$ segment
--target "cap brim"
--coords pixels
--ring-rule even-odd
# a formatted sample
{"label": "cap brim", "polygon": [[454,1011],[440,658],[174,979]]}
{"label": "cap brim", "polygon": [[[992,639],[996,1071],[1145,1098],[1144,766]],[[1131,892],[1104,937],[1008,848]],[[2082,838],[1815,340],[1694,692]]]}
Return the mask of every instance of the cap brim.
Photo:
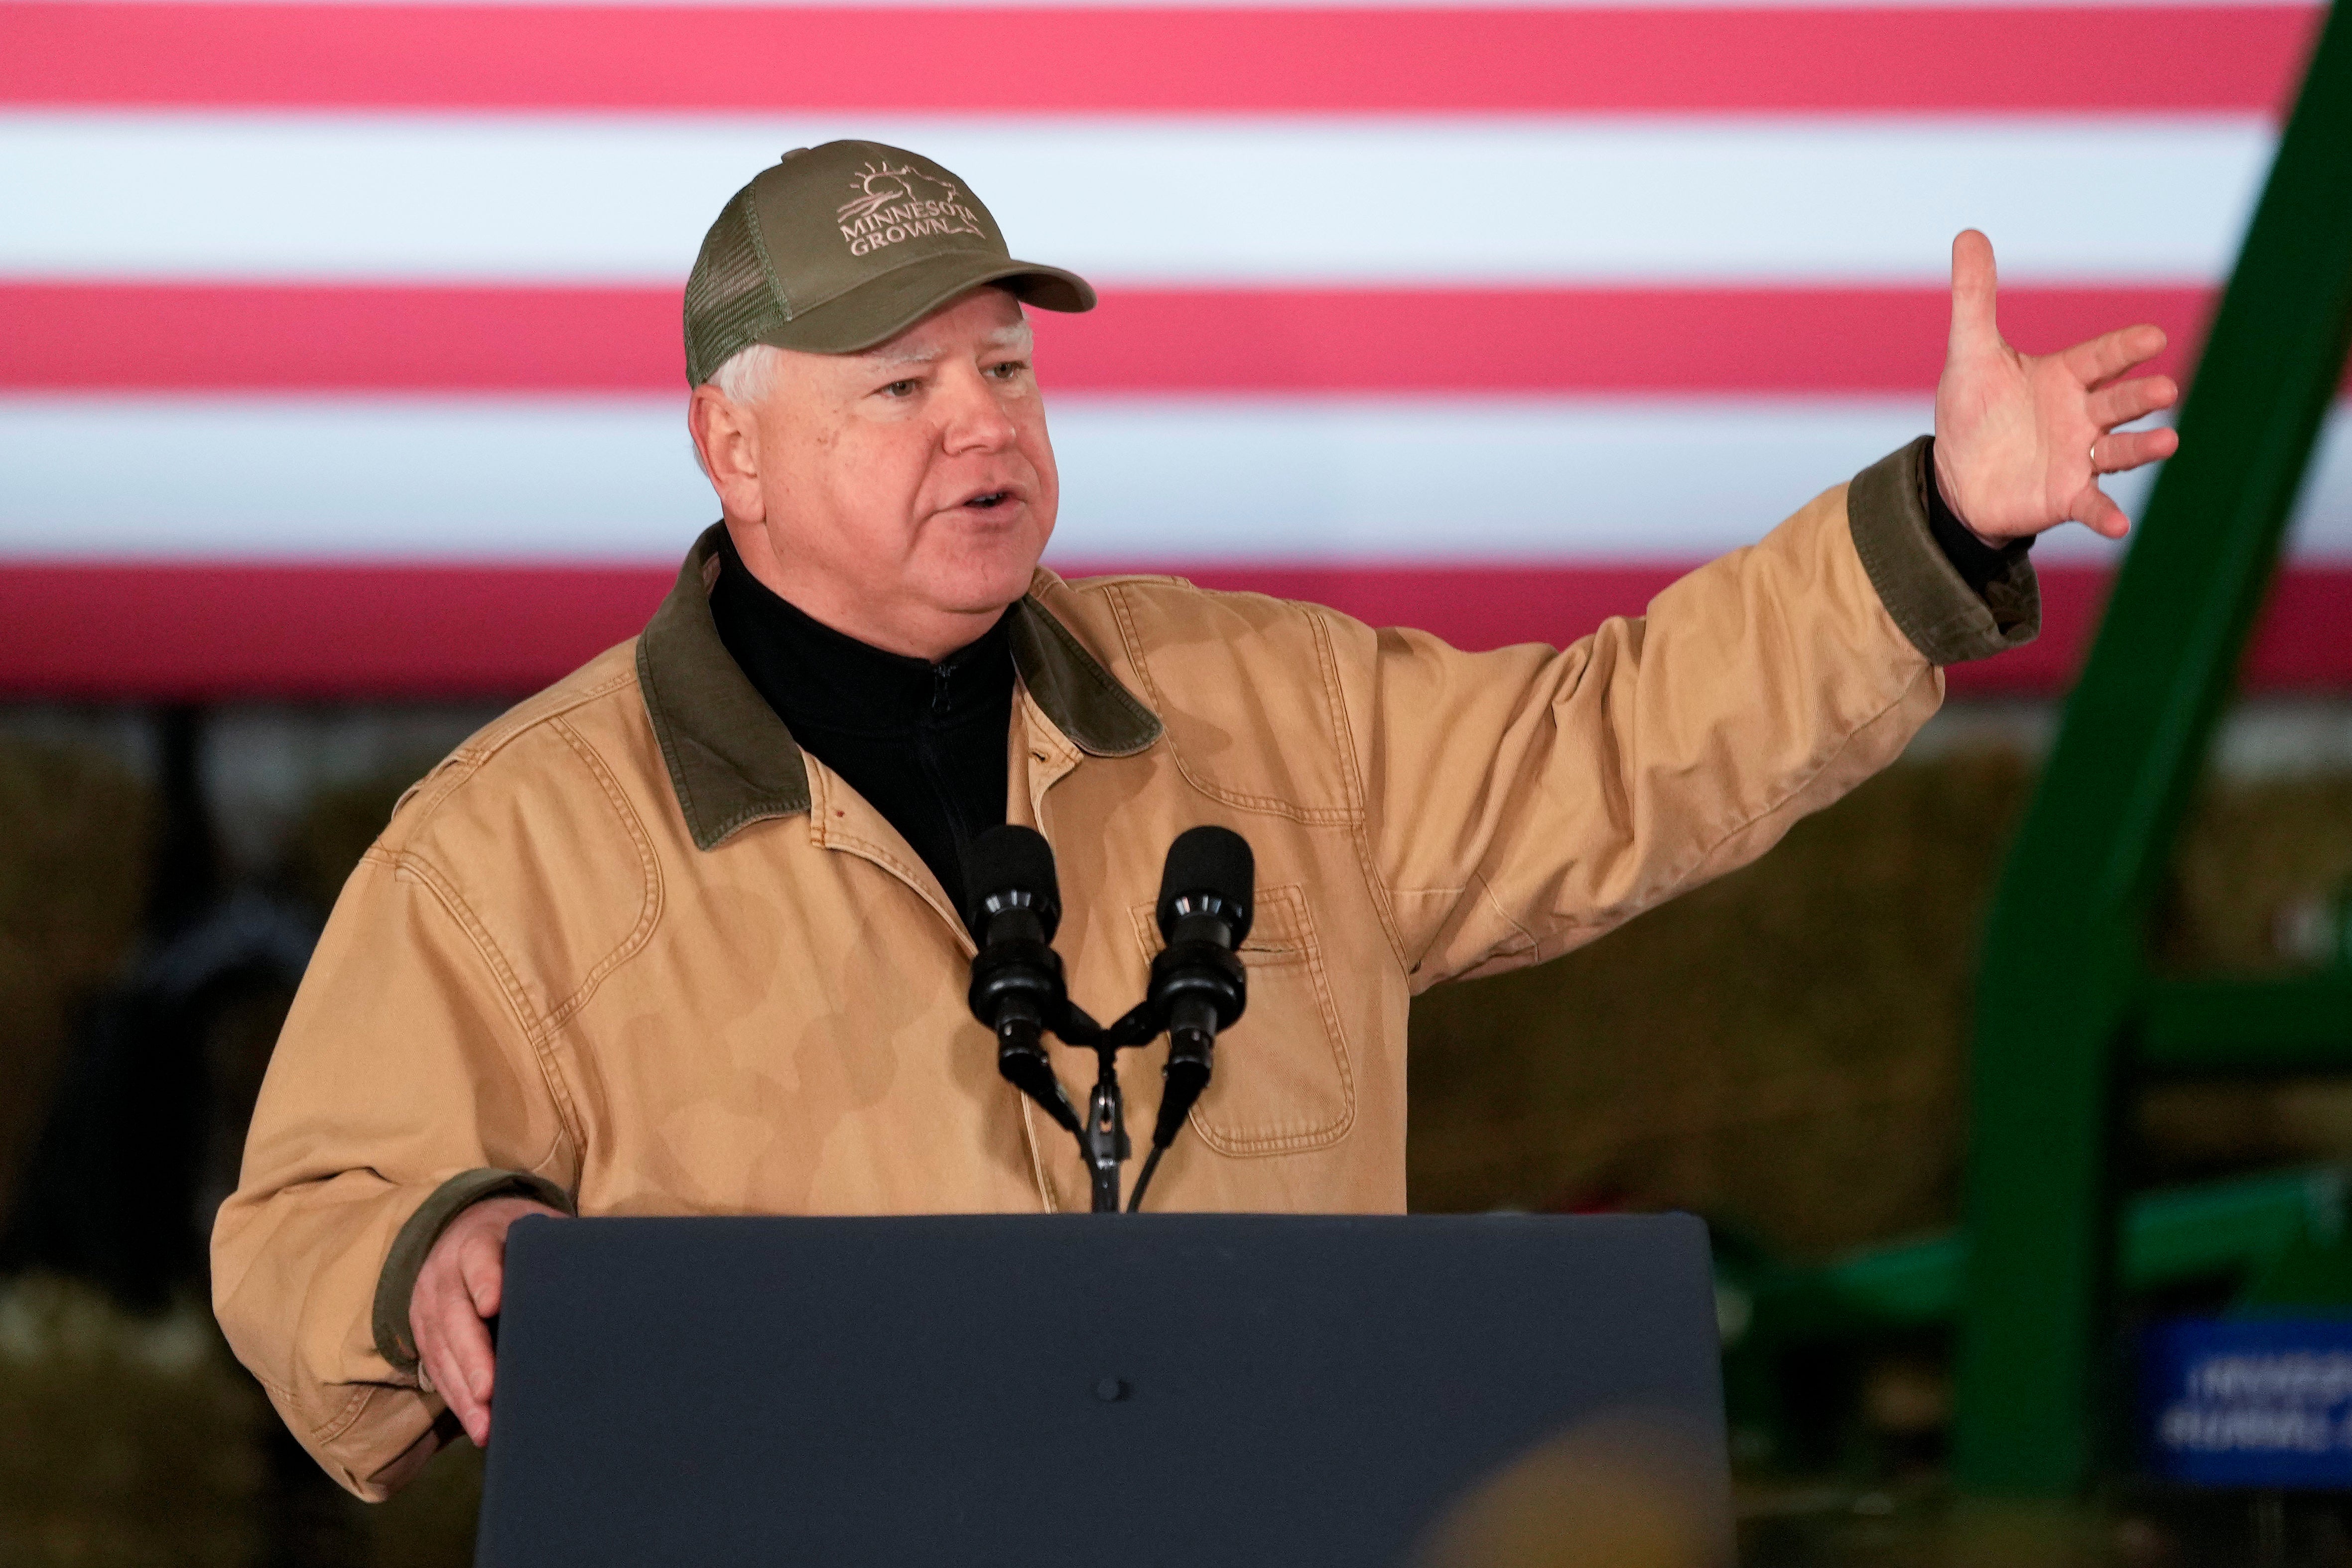
{"label": "cap brim", "polygon": [[1025,303],[1057,311],[1084,312],[1097,305],[1096,292],[1083,279],[1068,270],[1026,262],[962,253],[930,258],[873,278],[831,300],[804,311],[757,340],[778,347],[821,353],[856,353],[887,341],[975,287],[1000,285]]}

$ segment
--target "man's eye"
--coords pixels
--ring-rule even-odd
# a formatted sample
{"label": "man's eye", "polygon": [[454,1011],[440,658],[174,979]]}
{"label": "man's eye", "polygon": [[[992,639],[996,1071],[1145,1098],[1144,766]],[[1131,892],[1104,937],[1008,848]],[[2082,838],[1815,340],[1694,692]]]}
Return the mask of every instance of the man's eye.
{"label": "man's eye", "polygon": [[888,384],[880,390],[884,395],[894,398],[902,398],[912,395],[920,384],[915,379],[901,379]]}
{"label": "man's eye", "polygon": [[1014,380],[1030,368],[1028,362],[1023,361],[1003,362],[989,368],[989,374],[1001,380]]}

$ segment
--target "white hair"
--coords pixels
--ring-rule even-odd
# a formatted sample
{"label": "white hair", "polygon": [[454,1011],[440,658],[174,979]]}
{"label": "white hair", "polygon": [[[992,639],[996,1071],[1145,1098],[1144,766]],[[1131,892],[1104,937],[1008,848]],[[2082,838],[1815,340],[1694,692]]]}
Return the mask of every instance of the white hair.
{"label": "white hair", "polygon": [[781,362],[783,351],[772,345],[756,342],[745,346],[725,360],[707,380],[732,403],[755,407],[772,391],[775,369]]}
{"label": "white hair", "polygon": [[[757,408],[772,391],[776,369],[784,352],[772,345],[756,342],[744,346],[724,361],[705,382],[719,391],[730,403],[747,409]],[[712,477],[698,445],[690,444],[696,462],[707,479]]]}

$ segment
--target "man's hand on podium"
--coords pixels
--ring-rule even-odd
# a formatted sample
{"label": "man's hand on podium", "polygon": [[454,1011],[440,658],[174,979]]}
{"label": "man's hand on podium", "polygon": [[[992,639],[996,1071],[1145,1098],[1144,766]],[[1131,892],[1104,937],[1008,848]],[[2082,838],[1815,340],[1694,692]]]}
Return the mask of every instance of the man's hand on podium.
{"label": "man's hand on podium", "polygon": [[409,1307],[410,1329],[419,1353],[424,1388],[441,1394],[478,1447],[488,1445],[495,1368],[493,1348],[486,1322],[500,1310],[506,1233],[516,1219],[530,1214],[566,1218],[559,1210],[523,1197],[498,1197],[474,1205],[451,1222],[430,1250],[413,1289]]}

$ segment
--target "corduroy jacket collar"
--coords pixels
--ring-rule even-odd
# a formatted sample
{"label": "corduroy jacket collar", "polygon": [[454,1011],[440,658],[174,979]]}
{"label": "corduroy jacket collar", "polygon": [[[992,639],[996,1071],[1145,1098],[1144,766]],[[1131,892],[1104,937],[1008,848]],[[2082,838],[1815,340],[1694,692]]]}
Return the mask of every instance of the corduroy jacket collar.
{"label": "corduroy jacket collar", "polygon": [[[641,635],[635,654],[639,685],[682,814],[698,847],[709,851],[753,821],[805,813],[811,792],[803,752],[786,727],[737,666],[719,637],[707,601],[720,563],[718,544],[724,524],[715,524],[698,539],[683,563],[677,582]],[[1020,601],[1010,628],[1016,670],[1040,709],[1076,746],[1094,755],[1128,756],[1148,748],[1162,732],[1160,719],[1127,689],[1033,594]]]}

